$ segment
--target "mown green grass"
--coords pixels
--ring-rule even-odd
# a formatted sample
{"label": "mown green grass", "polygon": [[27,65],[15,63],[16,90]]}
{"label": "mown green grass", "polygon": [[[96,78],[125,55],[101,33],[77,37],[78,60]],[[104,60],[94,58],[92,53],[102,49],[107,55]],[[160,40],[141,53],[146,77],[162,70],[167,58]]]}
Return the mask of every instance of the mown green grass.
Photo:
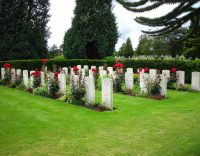
{"label": "mown green grass", "polygon": [[[73,155],[78,156],[82,155],[91,156],[103,155],[107,156],[118,155],[132,156],[139,155],[144,156],[148,155],[155,156],[191,156],[200,155],[200,93],[194,93],[173,91],[169,91],[169,98],[165,100],[159,101],[137,97],[133,97],[117,94],[114,95],[114,102],[116,109],[112,112],[97,112],[78,106],[72,105],[49,99],[31,95],[31,94],[4,87],[0,87],[0,155],[4,156],[9,155],[27,156],[28,155]],[[101,101],[100,93],[98,90],[97,95],[97,101]]]}

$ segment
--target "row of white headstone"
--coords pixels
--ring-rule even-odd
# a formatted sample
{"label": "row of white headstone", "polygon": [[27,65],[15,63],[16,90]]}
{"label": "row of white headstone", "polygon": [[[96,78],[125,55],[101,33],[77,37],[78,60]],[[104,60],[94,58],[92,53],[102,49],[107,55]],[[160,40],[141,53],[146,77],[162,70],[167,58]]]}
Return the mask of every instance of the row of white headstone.
{"label": "row of white headstone", "polygon": [[[148,74],[141,72],[140,81],[141,92],[146,92],[145,85],[145,79],[148,79],[154,82],[157,76],[157,70],[155,69],[150,69]],[[129,90],[133,89],[134,85],[133,72],[133,68],[127,68],[127,70],[125,73],[125,86],[127,90]],[[24,70],[22,74],[22,70],[20,69],[14,70],[16,69],[11,69],[11,80],[15,82],[16,76],[21,75],[23,75],[25,83],[24,85],[27,87],[28,87],[27,83],[28,81],[27,79],[28,75],[28,71]],[[200,91],[200,72],[192,72],[191,87],[193,90]],[[99,73],[101,78],[104,78],[107,74],[107,72],[108,70],[108,74],[111,78],[115,78],[116,73],[114,72],[112,67],[107,67],[107,70],[107,71],[105,71],[103,66],[100,66],[99,69]],[[185,85],[185,72],[183,71],[177,71],[176,74],[177,78],[177,82],[176,83],[178,88]],[[167,80],[166,79],[170,78],[170,70],[162,70],[161,79],[161,87],[162,85],[165,89],[166,82]],[[81,65],[76,66],[78,67],[82,74],[82,80],[85,76],[86,70],[90,69],[88,65],[84,65],[82,70]],[[45,84],[45,73],[43,72],[41,72],[41,85],[44,86]],[[91,68],[89,71],[89,77],[93,77],[93,74],[92,69],[96,69],[96,66],[91,66]],[[4,79],[5,72],[5,68],[1,68],[1,79]],[[65,67],[61,69],[65,75],[68,75],[68,68]],[[30,78],[30,86],[32,86],[32,82],[33,78],[31,75]],[[74,73],[72,69],[70,75],[74,75]],[[30,71],[30,75],[34,72],[35,71]]]}

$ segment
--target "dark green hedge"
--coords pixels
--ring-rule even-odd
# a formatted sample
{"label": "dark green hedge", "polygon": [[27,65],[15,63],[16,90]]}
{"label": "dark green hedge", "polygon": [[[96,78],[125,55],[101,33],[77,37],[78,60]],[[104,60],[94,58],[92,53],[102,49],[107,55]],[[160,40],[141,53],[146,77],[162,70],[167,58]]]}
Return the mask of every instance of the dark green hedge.
{"label": "dark green hedge", "polygon": [[[124,60],[123,62],[126,68],[129,67],[135,68],[134,69],[135,72],[137,68],[142,67],[146,67],[154,69],[159,69],[161,70],[166,69],[170,69],[174,67],[175,67],[179,70],[184,70],[186,73],[186,81],[189,82],[190,82],[191,78],[191,72],[196,71],[200,71],[200,60],[191,61],[187,62],[186,61],[168,60],[139,60],[127,59],[129,60]],[[84,65],[89,65],[89,66],[93,65],[100,66],[102,65],[111,66],[115,63],[115,59],[99,60],[77,59],[53,60],[53,59],[46,63],[49,69],[53,69],[53,65],[55,64],[55,65],[64,67],[65,66]],[[7,61],[16,69],[24,69],[31,70],[40,69],[40,68],[42,64],[41,60],[20,60],[18,61]],[[0,66],[2,67],[5,62],[1,62],[0,60]]]}

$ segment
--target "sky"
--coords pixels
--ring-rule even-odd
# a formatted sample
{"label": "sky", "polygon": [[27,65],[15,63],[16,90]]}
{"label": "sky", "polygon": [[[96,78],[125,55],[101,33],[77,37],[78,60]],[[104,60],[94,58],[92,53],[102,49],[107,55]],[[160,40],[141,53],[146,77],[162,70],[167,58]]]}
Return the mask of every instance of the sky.
{"label": "sky", "polygon": [[[133,48],[136,48],[138,44],[139,40],[139,36],[142,35],[141,29],[142,30],[149,30],[149,27],[140,25],[134,21],[134,17],[138,16],[157,17],[163,15],[164,15],[169,12],[175,7],[171,5],[164,5],[161,7],[152,11],[144,13],[137,14],[126,10],[121,5],[114,1],[113,4],[113,12],[116,17],[116,21],[118,26],[119,35],[118,41],[115,47],[117,51],[129,36],[130,37],[132,42]],[[49,22],[48,25],[50,28],[51,35],[48,41],[48,45],[49,47],[55,44],[59,47],[63,42],[64,35],[67,30],[71,27],[72,20],[74,16],[73,12],[75,8],[75,0],[50,0],[51,5],[50,9],[50,13],[51,17]]]}

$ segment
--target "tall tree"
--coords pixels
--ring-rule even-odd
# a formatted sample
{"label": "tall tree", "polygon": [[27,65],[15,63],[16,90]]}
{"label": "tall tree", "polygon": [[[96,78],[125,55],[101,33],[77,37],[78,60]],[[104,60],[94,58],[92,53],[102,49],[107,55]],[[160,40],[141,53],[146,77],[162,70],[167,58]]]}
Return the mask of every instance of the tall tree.
{"label": "tall tree", "polygon": [[184,43],[184,56],[188,58],[194,58],[192,59],[199,58],[200,58],[200,21],[197,29],[194,34],[189,37]]}
{"label": "tall tree", "polygon": [[47,39],[49,35],[47,25],[49,18],[48,12],[50,4],[49,5],[49,0],[1,0],[0,3],[0,56],[0,60],[23,59],[34,58],[41,58],[46,56],[47,50]]}
{"label": "tall tree", "polygon": [[64,40],[64,46],[63,50],[66,58],[102,58],[107,56],[111,56],[114,51],[114,48],[118,37],[118,33],[116,24],[115,17],[112,12],[112,0],[76,0],[76,7],[74,12],[75,16],[72,23],[72,27],[66,32]]}
{"label": "tall tree", "polygon": [[184,49],[184,42],[187,38],[186,37],[188,33],[188,28],[179,28],[181,29],[177,29],[172,32],[168,34],[164,35],[164,37],[169,47],[169,50],[172,57],[175,57],[177,55],[182,55],[184,50],[183,47]]}
{"label": "tall tree", "polygon": [[139,38],[139,42],[136,50],[136,54],[139,55],[151,55],[153,54],[153,50],[152,37],[151,37],[147,35],[141,35]]}
{"label": "tall tree", "polygon": [[159,27],[161,28],[156,30],[150,31],[142,31],[144,32],[153,35],[157,35],[166,34],[175,30],[179,28],[184,24],[189,21],[191,22],[193,26],[191,29],[191,33],[194,33],[197,28],[200,18],[200,5],[198,4],[200,1],[198,0],[147,0],[139,0],[135,1],[129,0],[115,0],[118,2],[125,8],[130,11],[135,12],[144,12],[152,10],[157,8],[165,4],[178,4],[171,12],[167,13],[163,16],[154,18],[140,17],[136,17],[136,22],[145,25],[152,27]]}
{"label": "tall tree", "polygon": [[127,38],[126,43],[122,44],[122,46],[119,51],[119,55],[122,56],[127,57],[125,58],[132,57],[134,54],[134,52],[130,38]]}

